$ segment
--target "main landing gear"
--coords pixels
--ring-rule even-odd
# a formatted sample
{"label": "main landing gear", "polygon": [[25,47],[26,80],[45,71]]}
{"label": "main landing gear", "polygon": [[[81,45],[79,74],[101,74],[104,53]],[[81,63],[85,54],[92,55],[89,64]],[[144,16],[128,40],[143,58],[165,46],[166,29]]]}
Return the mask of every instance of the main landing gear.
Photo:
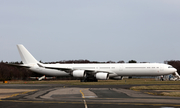
{"label": "main landing gear", "polygon": [[98,81],[95,77],[91,78],[87,77],[86,78],[79,80],[82,82],[98,82]]}

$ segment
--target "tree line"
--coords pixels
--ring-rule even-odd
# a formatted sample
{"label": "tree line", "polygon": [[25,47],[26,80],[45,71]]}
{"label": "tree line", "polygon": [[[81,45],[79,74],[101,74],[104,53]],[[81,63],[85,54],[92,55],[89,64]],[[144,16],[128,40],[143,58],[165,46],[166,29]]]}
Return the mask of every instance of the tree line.
{"label": "tree line", "polygon": [[[30,76],[31,77],[41,77],[42,75],[31,71],[26,69],[27,68],[22,68],[14,66],[8,65],[11,64],[22,64],[22,62],[5,62],[1,61],[0,64],[0,78],[1,82],[3,80],[28,80]],[[62,64],[69,63],[126,63],[122,60],[117,62],[112,61],[102,62],[95,61],[83,60],[62,60],[64,61],[50,62],[43,62],[46,64],[53,64],[58,63]],[[180,61],[174,60],[169,60],[171,61],[166,61],[163,63],[168,64],[169,64],[173,66],[173,67],[177,69],[177,70],[180,75]],[[69,77],[57,77],[57,79],[75,79],[77,78]],[[138,63],[134,60],[131,60],[127,63]],[[42,61],[39,62],[43,63]]]}

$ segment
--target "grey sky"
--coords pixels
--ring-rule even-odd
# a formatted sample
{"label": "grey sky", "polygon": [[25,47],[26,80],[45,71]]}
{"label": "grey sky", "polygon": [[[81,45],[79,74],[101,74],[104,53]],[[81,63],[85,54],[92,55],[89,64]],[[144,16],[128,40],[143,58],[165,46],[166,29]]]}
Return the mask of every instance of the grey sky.
{"label": "grey sky", "polygon": [[180,0],[7,0],[0,0],[0,60],[7,61],[21,61],[19,54],[16,47],[16,44],[23,44],[32,54],[37,60],[41,60],[44,62],[67,60],[87,59],[93,61],[106,61],[110,60],[115,61],[123,60],[126,62],[133,59],[139,62],[162,62],[166,60],[179,60],[180,58],[180,5]]}

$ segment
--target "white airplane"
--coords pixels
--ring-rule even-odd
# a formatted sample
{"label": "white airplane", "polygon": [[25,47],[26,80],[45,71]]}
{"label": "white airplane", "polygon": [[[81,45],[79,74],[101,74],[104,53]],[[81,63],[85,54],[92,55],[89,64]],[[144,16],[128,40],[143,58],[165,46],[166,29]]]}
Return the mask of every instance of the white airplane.
{"label": "white airplane", "polygon": [[180,78],[180,77],[177,72],[177,69],[173,68],[172,66],[167,64],[153,63],[111,63],[113,64],[107,63],[87,64],[43,64],[36,60],[30,53],[23,45],[19,44],[17,47],[19,51],[23,64],[19,66],[27,67],[30,70],[44,75],[57,76],[69,76],[78,77],[82,79],[81,81],[91,81],[104,80],[108,80],[109,78],[116,79],[121,79],[123,75],[124,76],[156,76],[172,74],[179,78]]}

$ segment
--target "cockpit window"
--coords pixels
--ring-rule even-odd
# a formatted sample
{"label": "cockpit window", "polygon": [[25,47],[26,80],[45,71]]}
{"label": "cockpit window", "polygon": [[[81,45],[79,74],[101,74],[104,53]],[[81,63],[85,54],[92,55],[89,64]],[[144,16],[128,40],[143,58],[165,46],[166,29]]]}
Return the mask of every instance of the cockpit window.
{"label": "cockpit window", "polygon": [[168,66],[168,68],[174,68],[172,66]]}

